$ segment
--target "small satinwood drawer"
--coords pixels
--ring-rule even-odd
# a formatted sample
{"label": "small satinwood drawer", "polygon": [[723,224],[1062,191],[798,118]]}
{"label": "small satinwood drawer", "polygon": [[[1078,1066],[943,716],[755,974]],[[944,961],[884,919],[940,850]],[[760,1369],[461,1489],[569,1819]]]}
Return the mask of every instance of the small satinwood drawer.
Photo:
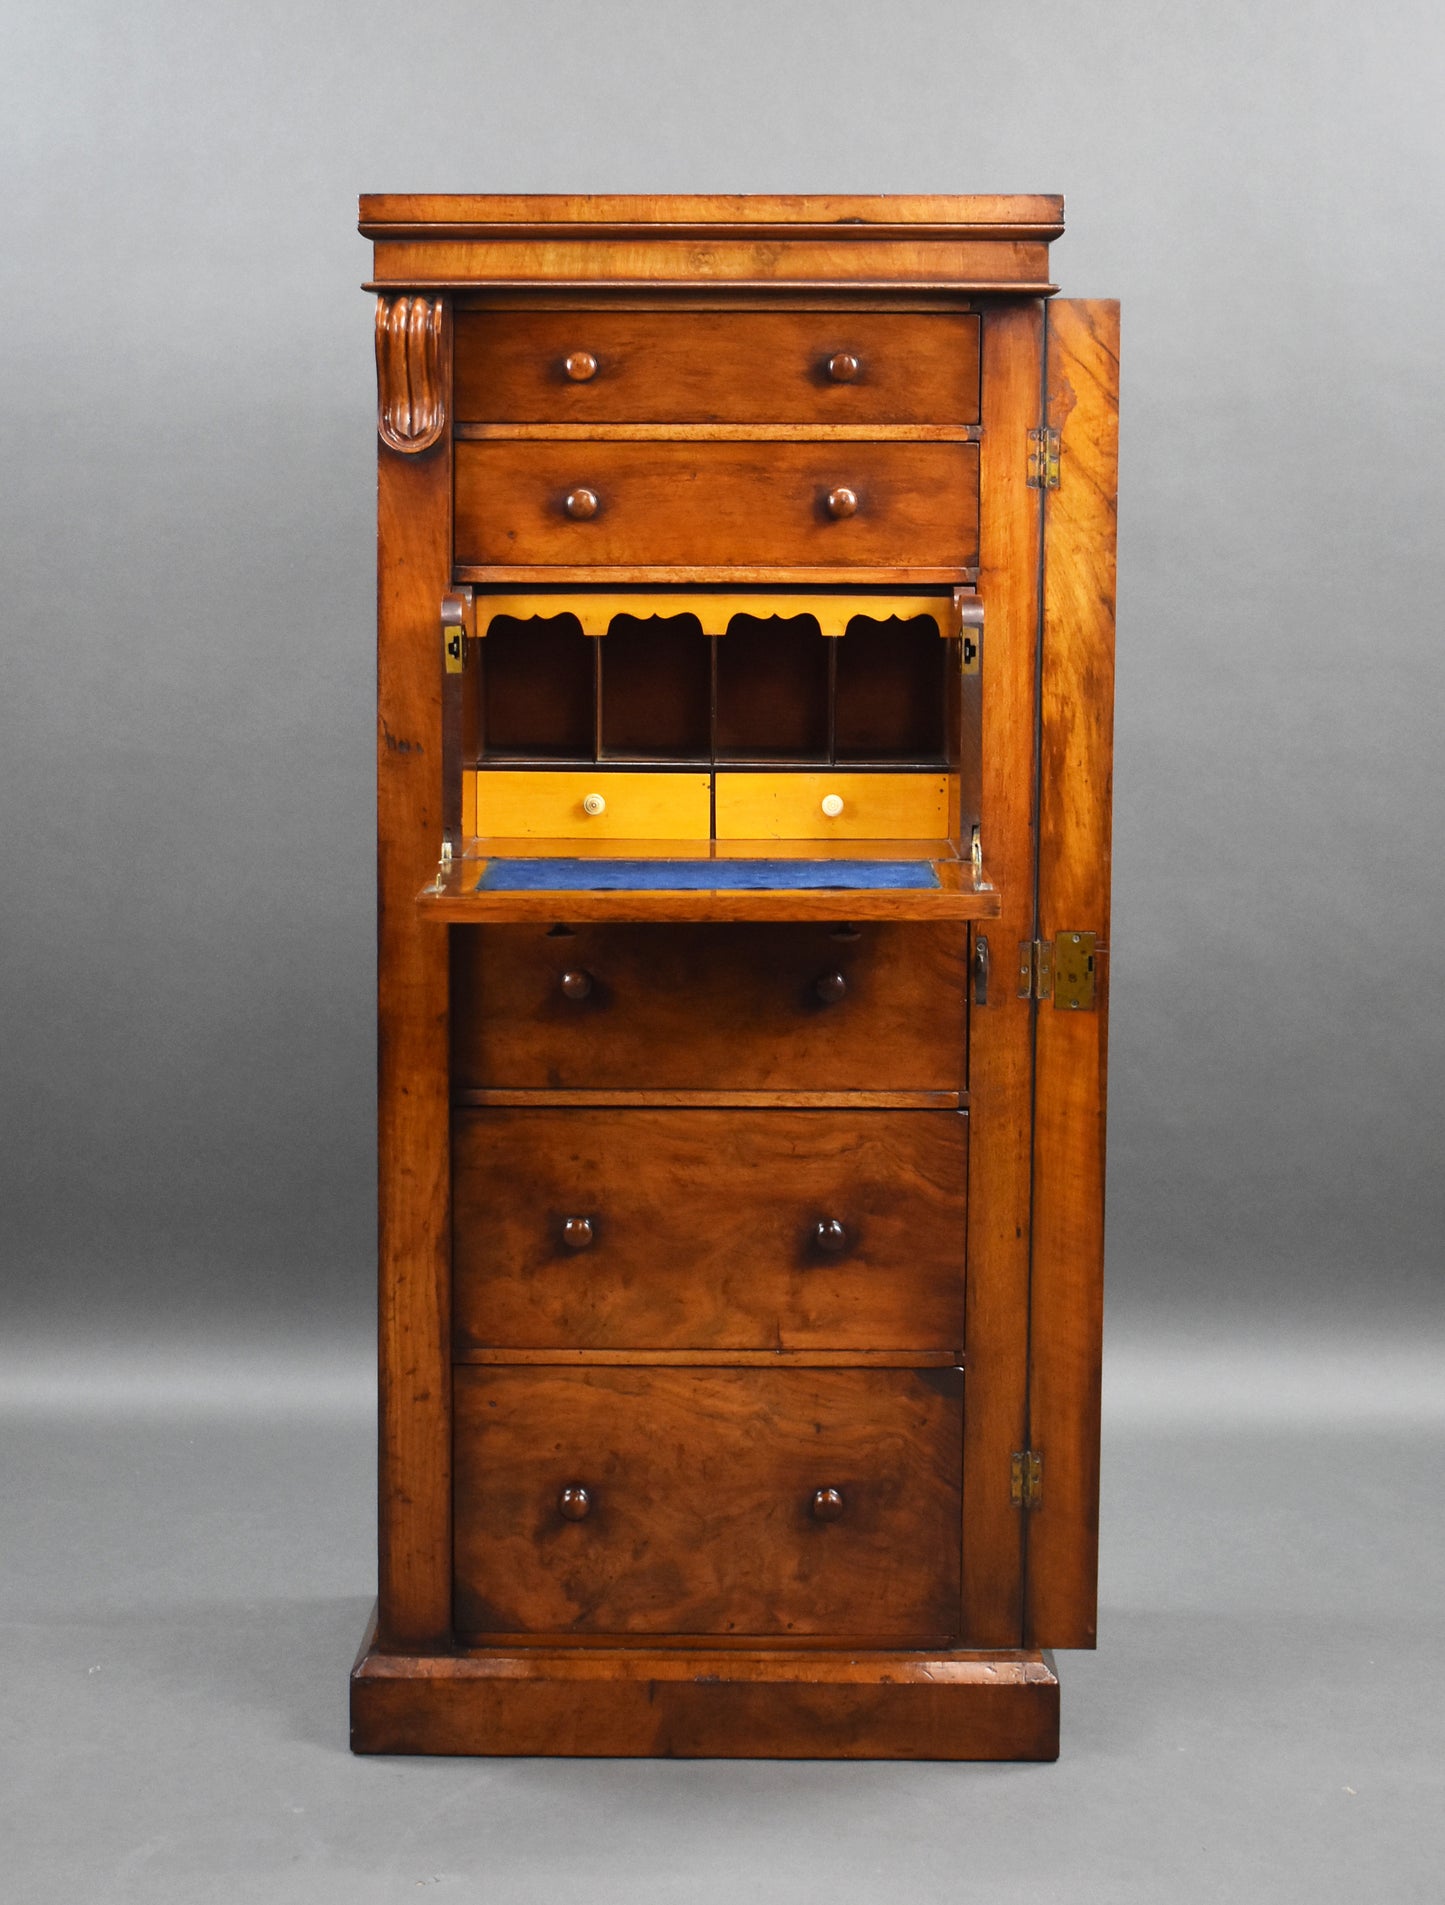
{"label": "small satinwood drawer", "polygon": [[967,1117],[953,1111],[507,1108],[457,1112],[453,1132],[453,1318],[458,1355],[493,1346],[527,1348],[958,1349],[963,1340]]}
{"label": "small satinwood drawer", "polygon": [[829,1635],[896,1641],[949,1640],[960,1626],[962,1371],[954,1368],[864,1369],[459,1367],[455,1373],[455,1613],[463,1638],[499,1633]]}
{"label": "small satinwood drawer", "polygon": [[592,839],[707,840],[711,834],[710,774],[583,770],[484,770],[475,775],[476,832],[481,836]]}
{"label": "small satinwood drawer", "polygon": [[462,565],[597,567],[820,567],[844,573],[858,567],[954,569],[976,564],[978,551],[978,446],[962,442],[866,441],[460,441],[455,450],[455,558]]}
{"label": "small satinwood drawer", "polygon": [[979,417],[979,318],[968,313],[588,311],[533,312],[475,311],[456,315],[454,337],[455,415],[463,422],[798,422],[848,424],[968,424]]}
{"label": "small satinwood drawer", "polygon": [[853,773],[828,770],[815,772],[719,772],[716,778],[715,826],[717,839],[944,839],[948,834],[948,781],[944,775],[923,773]]}
{"label": "small satinwood drawer", "polygon": [[867,923],[852,927],[802,923],[770,925],[612,925],[464,927],[452,932],[453,1083],[457,1087],[561,1088],[958,1091],[962,1085],[966,1006],[964,936],[952,925]]}

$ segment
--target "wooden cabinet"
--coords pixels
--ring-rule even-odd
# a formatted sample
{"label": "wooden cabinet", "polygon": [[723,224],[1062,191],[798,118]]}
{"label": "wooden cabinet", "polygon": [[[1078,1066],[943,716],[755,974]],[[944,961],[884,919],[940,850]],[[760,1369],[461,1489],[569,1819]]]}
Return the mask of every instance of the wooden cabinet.
{"label": "wooden cabinet", "polygon": [[362,200],[362,231],[375,241],[379,459],[380,1597],[352,1679],[353,1745],[374,1751],[1047,1759],[1058,1751],[1058,1682],[1047,1649],[1095,1643],[1118,309],[1056,298],[1047,262],[1063,221],[1057,198],[379,198]]}

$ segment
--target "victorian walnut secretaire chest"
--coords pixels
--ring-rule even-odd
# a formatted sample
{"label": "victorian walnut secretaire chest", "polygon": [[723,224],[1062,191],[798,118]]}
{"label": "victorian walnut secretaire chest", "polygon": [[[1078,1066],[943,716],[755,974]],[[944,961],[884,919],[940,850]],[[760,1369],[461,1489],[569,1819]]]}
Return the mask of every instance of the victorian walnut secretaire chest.
{"label": "victorian walnut secretaire chest", "polygon": [[1055,298],[1048,257],[1063,218],[1057,197],[376,197],[361,200],[361,232],[374,241],[379,454],[380,1570],[378,1612],[352,1676],[353,1745],[368,1752],[1047,1759],[1058,1752],[1058,1684],[1047,1649],[1094,1645],[1110,830],[1118,307]]}

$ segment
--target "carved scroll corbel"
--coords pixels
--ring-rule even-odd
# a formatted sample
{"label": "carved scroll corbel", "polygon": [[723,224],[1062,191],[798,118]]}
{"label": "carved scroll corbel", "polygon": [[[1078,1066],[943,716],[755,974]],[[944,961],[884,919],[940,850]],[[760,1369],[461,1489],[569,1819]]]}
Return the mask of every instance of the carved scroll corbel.
{"label": "carved scroll corbel", "polygon": [[378,396],[377,430],[384,445],[403,454],[419,454],[438,442],[445,423],[441,349],[445,311],[444,302],[417,296],[377,297],[375,338]]}

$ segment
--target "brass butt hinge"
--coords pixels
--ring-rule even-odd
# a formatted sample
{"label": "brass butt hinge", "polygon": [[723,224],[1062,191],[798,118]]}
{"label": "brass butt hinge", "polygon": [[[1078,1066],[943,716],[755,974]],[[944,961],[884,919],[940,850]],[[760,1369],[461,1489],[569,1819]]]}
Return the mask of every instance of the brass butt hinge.
{"label": "brass butt hinge", "polygon": [[1017,992],[1020,998],[1042,1000],[1051,999],[1055,1010],[1088,1011],[1096,1010],[1097,977],[1097,936],[1093,931],[1060,931],[1053,940],[1034,940],[1019,943]]}
{"label": "brass butt hinge", "polygon": [[440,613],[445,672],[449,674],[460,674],[465,672],[469,639],[475,638],[476,630],[475,592],[471,586],[462,586],[442,596]]}
{"label": "brass butt hinge", "polygon": [[1058,430],[1044,427],[1028,431],[1027,487],[1045,490],[1057,490],[1060,486],[1060,436]]}
{"label": "brass butt hinge", "polygon": [[1042,1493],[1042,1453],[1028,1449],[1011,1453],[1011,1502],[1015,1506],[1028,1511],[1040,1506]]}

